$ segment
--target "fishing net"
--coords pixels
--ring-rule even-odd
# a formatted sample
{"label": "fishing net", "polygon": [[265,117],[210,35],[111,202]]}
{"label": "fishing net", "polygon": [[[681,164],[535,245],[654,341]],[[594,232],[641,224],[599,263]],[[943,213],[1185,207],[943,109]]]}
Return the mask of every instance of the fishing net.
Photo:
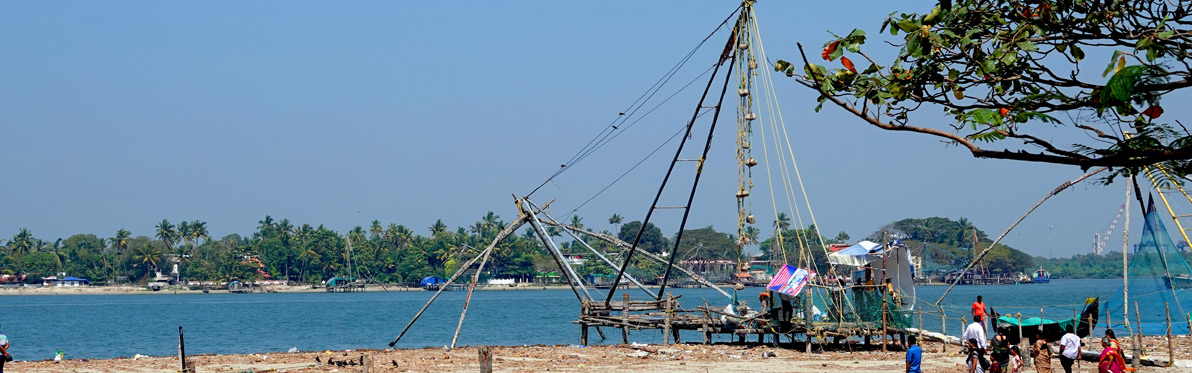
{"label": "fishing net", "polygon": [[1161,334],[1166,332],[1167,307],[1170,307],[1172,321],[1178,323],[1185,320],[1186,310],[1192,310],[1192,288],[1184,287],[1181,280],[1192,275],[1192,269],[1174,243],[1158,213],[1152,200],[1148,204],[1144,227],[1139,237],[1139,243],[1129,260],[1127,281],[1105,305],[1106,315],[1117,325],[1123,325],[1123,317],[1128,316],[1122,300],[1128,295],[1129,305],[1128,315],[1132,327],[1137,332],[1141,321],[1141,333],[1146,334]]}

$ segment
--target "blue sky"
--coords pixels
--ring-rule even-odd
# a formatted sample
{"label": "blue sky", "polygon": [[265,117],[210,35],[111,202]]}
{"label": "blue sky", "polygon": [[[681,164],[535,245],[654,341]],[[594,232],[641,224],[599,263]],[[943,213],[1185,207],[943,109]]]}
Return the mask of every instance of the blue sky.
{"label": "blue sky", "polygon": [[[516,215],[510,195],[528,193],[602,129],[718,24],[736,6],[733,1],[572,3],[568,2],[170,2],[130,1],[110,3],[7,2],[0,6],[0,162],[0,235],[9,236],[24,226],[48,240],[80,232],[111,236],[119,227],[146,236],[161,219],[206,221],[213,236],[251,232],[265,215],[344,230],[376,220],[405,224],[423,233],[437,217],[453,227],[470,225],[490,209],[508,219]],[[907,217],[967,217],[992,236],[1000,232],[1049,190],[1082,172],[1074,167],[974,159],[966,152],[928,137],[879,131],[832,107],[814,113],[814,95],[785,78],[775,78],[792,143],[820,226],[828,237],[842,230],[859,239],[891,221]],[[533,196],[540,202],[556,199],[554,213],[562,215],[604,187],[685,123],[700,92],[690,88]],[[796,59],[799,41],[813,54],[830,35],[860,27],[874,33],[889,12],[927,10],[934,2],[854,2],[844,18],[832,3],[763,1],[756,6],[770,59]],[[1089,251],[1093,233],[1106,229],[1123,200],[1123,185],[1080,184],[1044,205],[1004,241],[1035,255],[1048,255],[1048,235],[1057,256]],[[726,110],[688,226],[732,230],[735,224],[732,113]],[[643,217],[674,147],[672,143],[580,212],[589,224],[618,212],[629,221]],[[714,37],[673,80],[685,84],[709,66],[723,43],[723,33]],[[766,198],[753,201],[763,232],[772,224]],[[654,220],[670,233],[678,226],[678,213],[662,212]],[[677,172],[677,189],[685,189],[692,173]],[[680,193],[664,197],[663,204],[680,204]],[[673,93],[680,84],[672,82],[660,95]]]}

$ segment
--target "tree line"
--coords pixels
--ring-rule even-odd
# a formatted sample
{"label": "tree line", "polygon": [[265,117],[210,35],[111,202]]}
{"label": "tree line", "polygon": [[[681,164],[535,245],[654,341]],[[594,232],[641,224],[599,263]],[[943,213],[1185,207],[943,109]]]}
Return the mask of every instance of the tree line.
{"label": "tree line", "polygon": [[[141,283],[152,281],[160,274],[169,276],[176,264],[179,279],[214,282],[276,280],[313,284],[338,276],[347,276],[349,243],[353,276],[383,283],[412,283],[428,276],[447,277],[487,245],[508,224],[491,210],[470,226],[450,228],[440,219],[428,226],[426,236],[405,225],[376,221],[339,233],[322,225],[296,224],[287,219],[276,220],[269,215],[258,222],[257,230],[246,236],[234,233],[217,239],[210,236],[206,222],[197,220],[174,223],[165,218],[153,227],[153,236],[134,236],[125,228],[106,238],[91,234],[78,234],[51,241],[38,238],[24,227],[8,241],[0,240],[0,274],[24,274],[30,282],[61,273],[90,279],[94,283],[132,282]],[[830,238],[821,236],[814,225],[795,229],[786,213],[779,213],[767,238],[761,239],[762,230],[749,225],[741,236],[718,231],[711,226],[685,230],[676,260],[723,260],[749,262],[745,252],[758,252],[767,261],[825,268],[828,261],[822,245],[847,243],[851,237],[843,231]],[[488,277],[524,280],[557,271],[557,264],[532,229],[522,228],[522,233],[509,236],[495,247],[483,274]],[[904,219],[885,226],[869,238],[879,242],[883,231],[889,237],[932,242],[950,248],[972,239],[961,233],[973,229],[966,219],[955,222],[945,218]],[[578,271],[582,274],[615,274],[614,268],[597,259],[560,227],[547,226],[547,234],[553,236],[564,253],[587,257]],[[987,259],[991,266],[1022,271],[1033,265],[1029,256],[1009,247],[998,247]],[[638,249],[660,254],[672,251],[675,235],[666,235],[651,222],[642,233]],[[607,220],[616,233],[603,229],[601,233],[632,243],[642,226],[640,221],[625,222],[621,215],[615,214]],[[663,264],[635,258],[630,273],[646,281],[661,276]],[[617,263],[622,260],[620,247],[607,242],[580,235],[591,247]],[[565,224],[586,229],[583,219],[573,215]],[[977,230],[977,238],[985,239],[984,233]]]}

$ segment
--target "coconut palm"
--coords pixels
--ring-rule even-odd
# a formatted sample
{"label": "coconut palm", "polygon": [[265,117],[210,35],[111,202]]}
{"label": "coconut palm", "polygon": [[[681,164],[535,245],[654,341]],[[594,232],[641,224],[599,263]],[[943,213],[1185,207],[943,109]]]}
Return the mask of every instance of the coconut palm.
{"label": "coconut palm", "polygon": [[448,227],[443,223],[441,219],[437,219],[434,224],[429,227],[429,229],[432,234],[432,236],[436,236],[443,233],[446,233]]}
{"label": "coconut palm", "polygon": [[369,232],[370,239],[376,238],[382,234],[384,230],[379,220],[373,220],[370,225]]}
{"label": "coconut palm", "polygon": [[620,225],[623,221],[623,217],[618,214],[614,213],[608,220],[610,224],[614,225],[616,230],[619,231],[619,227]]}
{"label": "coconut palm", "polygon": [[183,221],[178,224],[177,229],[178,234],[176,238],[177,239],[184,243],[189,244],[191,243],[191,237],[193,234],[193,229],[190,222],[186,221]]}
{"label": "coconut palm", "polygon": [[260,224],[258,228],[258,234],[263,238],[267,237],[272,231],[274,227],[274,221],[272,217],[267,214],[264,219],[258,222]]}
{"label": "coconut palm", "polygon": [[148,244],[146,244],[139,248],[138,248],[134,257],[134,261],[144,264],[149,271],[156,271],[162,259],[163,254],[161,250]]}
{"label": "coconut palm", "polygon": [[784,212],[780,212],[776,215],[776,219],[774,222],[774,227],[779,230],[785,231],[790,229],[790,219],[788,215]]}
{"label": "coconut palm", "polygon": [[580,216],[576,215],[572,215],[570,221],[570,225],[574,227],[579,229],[583,229],[584,227],[582,223],[582,219]]}
{"label": "coconut palm", "polygon": [[16,256],[21,256],[34,250],[36,244],[35,240],[28,228],[21,228],[17,234],[13,238],[8,245],[9,251],[9,255]]}
{"label": "coconut palm", "polygon": [[194,239],[196,243],[198,239],[203,239],[204,243],[208,242],[210,240],[209,231],[207,230],[206,223],[198,220],[194,220],[196,221],[191,222],[193,239]]}
{"label": "coconut palm", "polygon": [[167,246],[167,249],[172,249],[173,242],[176,240],[177,232],[174,225],[167,220],[169,219],[163,219],[163,221],[156,226],[155,236]]}
{"label": "coconut palm", "polygon": [[111,248],[115,249],[118,255],[123,253],[126,248],[131,237],[131,233],[124,229],[118,229],[115,236],[108,239],[109,244]]}

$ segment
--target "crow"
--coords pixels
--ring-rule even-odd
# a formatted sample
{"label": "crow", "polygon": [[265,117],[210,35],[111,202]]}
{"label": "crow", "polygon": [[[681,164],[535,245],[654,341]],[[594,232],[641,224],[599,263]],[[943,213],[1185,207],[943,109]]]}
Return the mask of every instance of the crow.
{"label": "crow", "polygon": [[319,356],[315,356],[315,361],[319,363],[322,363],[322,361]]}
{"label": "crow", "polygon": [[395,360],[391,360],[391,362],[392,366],[396,368],[397,367],[399,366],[397,362]]}

